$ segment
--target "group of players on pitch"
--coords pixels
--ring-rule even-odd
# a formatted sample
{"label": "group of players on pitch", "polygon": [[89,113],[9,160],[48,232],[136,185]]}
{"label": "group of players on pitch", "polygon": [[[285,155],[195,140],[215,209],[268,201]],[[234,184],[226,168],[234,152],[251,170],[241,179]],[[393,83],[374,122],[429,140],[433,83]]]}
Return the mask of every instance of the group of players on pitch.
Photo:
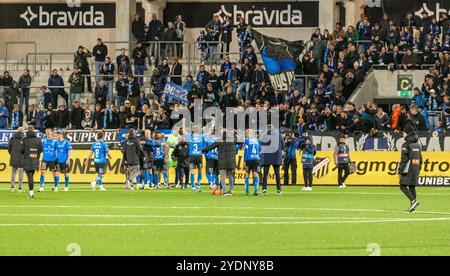
{"label": "group of players on pitch", "polygon": [[[146,130],[139,137],[134,129],[129,130],[121,147],[123,155],[122,164],[126,173],[126,190],[141,189],[149,190],[161,188],[161,179],[166,188],[170,188],[169,181],[169,169],[174,165],[170,163],[175,160],[175,182],[173,186],[183,189],[187,189],[189,181],[193,192],[201,192],[203,161],[203,154],[206,160],[206,177],[214,195],[231,196],[235,182],[235,156],[239,150],[244,149],[245,177],[245,193],[249,195],[250,178],[253,177],[254,195],[257,196],[259,191],[259,182],[261,175],[262,143],[253,130],[247,130],[242,143],[232,143],[232,152],[219,150],[218,136],[211,132],[204,135],[200,127],[194,128],[193,132],[186,135],[180,130],[176,130],[166,139],[165,134]],[[41,171],[39,193],[44,191],[46,170],[50,170],[54,177],[53,192],[58,192],[60,176],[64,175],[65,184],[64,191],[69,191],[69,172],[72,147],[69,141],[64,139],[62,131],[45,130],[45,139],[38,138],[31,125],[26,134],[22,127],[9,141],[8,148],[12,170],[11,181],[11,192],[15,192],[15,184],[16,174],[19,174],[18,192],[22,192],[23,173],[27,175],[29,187],[29,198],[34,199],[34,175],[36,171]],[[408,211],[413,212],[420,204],[417,200],[416,188],[423,161],[420,144],[414,131],[407,132],[398,169],[401,190],[412,203]],[[305,184],[304,191],[311,191],[316,151],[310,137],[298,137],[293,142],[291,147],[286,150],[284,142],[274,151],[281,156],[282,152],[295,159],[297,151],[301,151],[301,159]],[[92,157],[98,177],[91,184],[93,190],[105,191],[103,184],[103,178],[107,170],[107,160],[112,158],[107,144],[104,140],[105,133],[101,130],[97,135],[97,141],[92,144],[90,153],[84,163],[87,167]],[[341,136],[334,152],[334,161],[338,169],[338,183],[341,188],[345,188],[345,182],[351,171],[350,149],[346,142],[347,137]],[[264,164],[263,195],[267,195],[267,177],[270,166]],[[282,196],[278,165],[274,165],[277,183],[277,193]],[[220,170],[219,162],[225,163],[231,160],[233,170]],[[225,180],[228,175],[231,189],[227,192]]]}

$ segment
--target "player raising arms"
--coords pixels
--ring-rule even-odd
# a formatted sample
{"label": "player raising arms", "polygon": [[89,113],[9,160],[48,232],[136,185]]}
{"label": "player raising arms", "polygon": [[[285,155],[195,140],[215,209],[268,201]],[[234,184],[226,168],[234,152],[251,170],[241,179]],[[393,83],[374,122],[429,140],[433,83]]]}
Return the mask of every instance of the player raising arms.
{"label": "player raising arms", "polygon": [[53,137],[53,133],[51,129],[46,129],[45,132],[46,138],[42,140],[43,158],[41,164],[41,168],[40,187],[38,192],[44,192],[45,175],[48,168],[53,174],[55,187],[57,187],[59,183],[59,177],[57,174],[57,168],[56,164],[57,158],[57,141]]}
{"label": "player raising arms", "polygon": [[[206,163],[206,174],[208,182],[213,191],[212,192],[213,195],[217,195],[217,193],[219,182],[218,173],[219,175],[218,166],[218,149],[216,148],[212,150],[205,153]],[[217,141],[216,137],[213,136],[213,131],[211,130],[209,134],[205,139],[205,146],[207,147],[213,144]]]}
{"label": "player raising arms", "polygon": [[[55,137],[56,135],[57,147],[57,168],[58,172],[56,173],[60,173],[64,175],[65,179],[65,186],[64,191],[67,192],[69,191],[69,172],[70,159],[72,148],[72,147],[69,141],[64,139],[62,131],[57,131]],[[55,185],[54,192],[58,192],[58,185],[55,181]]]}
{"label": "player raising arms", "polygon": [[250,174],[253,173],[254,195],[258,197],[259,182],[259,178],[261,171],[261,163],[260,165],[261,155],[260,157],[261,149],[260,142],[254,134],[253,130],[249,129],[247,131],[247,136],[245,140],[244,147],[245,177],[245,189],[246,195],[249,195]]}
{"label": "player raising arms", "polygon": [[96,171],[98,175],[95,181],[91,183],[92,189],[95,191],[98,184],[100,191],[107,191],[103,186],[103,177],[106,172],[107,157],[111,160],[111,156],[109,152],[108,145],[104,141],[104,132],[100,131],[97,135],[97,141],[92,145],[90,154],[85,161],[85,166],[89,166],[88,165],[93,154],[94,156],[94,162]]}
{"label": "player raising arms", "polygon": [[204,147],[204,143],[205,139],[201,132],[200,127],[193,127],[193,134],[188,134],[189,154],[189,160],[190,178],[192,187],[192,191],[195,192],[195,172],[197,169],[197,176],[198,192],[201,192],[202,171],[203,167],[202,150]]}

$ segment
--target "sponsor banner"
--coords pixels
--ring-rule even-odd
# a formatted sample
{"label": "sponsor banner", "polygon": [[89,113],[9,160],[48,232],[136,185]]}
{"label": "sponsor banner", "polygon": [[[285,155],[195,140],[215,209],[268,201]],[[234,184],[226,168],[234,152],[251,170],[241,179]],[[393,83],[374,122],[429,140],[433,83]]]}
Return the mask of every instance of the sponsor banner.
{"label": "sponsor banner", "polygon": [[66,3],[19,4],[0,4],[0,29],[68,29],[109,28],[116,28],[116,3],[89,3],[68,1]]}
{"label": "sponsor banner", "polygon": [[[203,28],[215,15],[219,16],[222,20],[225,16],[229,17],[234,25],[238,24],[240,18],[245,18],[245,22],[254,27],[264,27],[277,28],[288,27],[292,28],[305,27],[319,27],[319,1],[297,2],[261,2],[257,1],[251,2],[237,2],[231,3],[227,1],[221,1],[213,3],[196,3],[194,1],[189,3],[167,3],[164,13],[164,17],[166,21],[173,21],[177,15],[184,14],[183,18],[189,28]],[[184,12],[191,9],[195,8],[196,12],[189,15]]]}
{"label": "sponsor banner", "polygon": [[[406,15],[406,11],[413,11],[416,17],[423,18],[422,12],[427,12],[430,17],[437,17],[438,20],[443,13],[447,13],[450,14],[450,1],[446,0],[420,0],[416,1],[406,0],[367,0],[367,6],[365,11],[369,16],[373,22],[379,22],[382,18],[384,13],[395,19],[399,23]],[[405,7],[409,7],[406,10]]]}
{"label": "sponsor banner", "polygon": [[189,91],[183,87],[176,84],[172,82],[167,82],[167,83],[164,89],[164,94],[166,97],[168,102],[171,103],[178,102],[187,104],[188,102],[187,98]]}
{"label": "sponsor banner", "polygon": [[260,51],[266,70],[270,76],[272,85],[276,91],[287,91],[295,77],[296,61],[304,49],[304,45],[303,41],[288,41],[283,39],[266,36],[254,30],[253,33],[256,43]]}
{"label": "sponsor banner", "polygon": [[[96,141],[96,136],[99,131],[89,130],[68,130],[64,132],[64,139],[67,139],[72,145],[74,149],[90,149],[91,145]],[[105,142],[112,148],[118,148],[120,139],[120,134],[118,130],[104,130],[105,135],[104,138]],[[6,148],[9,140],[17,131],[11,131],[0,131],[0,148]],[[36,131],[37,136],[42,139],[46,138],[44,134],[38,131]]]}
{"label": "sponsor banner", "polygon": [[[350,135],[348,139],[348,144],[352,152],[353,151],[400,151],[405,141],[401,133],[391,132],[380,132],[374,137],[364,133]],[[422,150],[430,152],[450,152],[450,134],[441,134],[424,132],[422,133],[418,133],[420,143],[422,144]],[[317,147],[319,151],[333,151],[338,142],[339,132],[310,132],[309,135],[313,138],[313,142]]]}
{"label": "sponsor banner", "polygon": [[[350,176],[346,182],[349,185],[390,185],[394,186],[398,185],[399,177],[396,173],[400,154],[399,152],[356,152],[351,155],[353,161],[355,162],[356,172]],[[450,161],[447,153],[429,152],[425,152],[423,165],[419,185],[428,186],[450,186]],[[84,160],[89,155],[89,150],[74,150],[72,156],[70,168],[71,178],[71,183],[80,183],[87,184],[95,180],[95,169],[92,161],[85,167]],[[122,154],[119,150],[111,150],[112,159],[108,161],[107,168],[107,172],[104,179],[104,183],[115,184],[124,184],[125,180],[125,176],[121,170]],[[323,166],[314,174],[314,185],[328,185],[337,186],[337,170],[333,162],[325,162]],[[236,155],[237,168],[236,173],[236,184],[244,184],[245,176],[243,157],[242,151]],[[6,150],[0,150],[0,174],[8,177],[11,173],[11,169],[8,164],[9,156]],[[333,152],[319,152],[316,159],[316,163],[320,164],[322,160],[333,159]],[[303,184],[303,171],[300,164],[297,174],[297,184]],[[268,182],[271,185],[275,184],[275,175],[271,169]],[[169,170],[170,178],[170,183],[173,183],[175,174],[173,167]],[[46,183],[52,183],[53,181],[51,174],[47,174]],[[202,183],[207,184],[207,180],[205,178]],[[40,176],[36,174],[36,182]],[[297,159],[300,160],[300,154]]]}

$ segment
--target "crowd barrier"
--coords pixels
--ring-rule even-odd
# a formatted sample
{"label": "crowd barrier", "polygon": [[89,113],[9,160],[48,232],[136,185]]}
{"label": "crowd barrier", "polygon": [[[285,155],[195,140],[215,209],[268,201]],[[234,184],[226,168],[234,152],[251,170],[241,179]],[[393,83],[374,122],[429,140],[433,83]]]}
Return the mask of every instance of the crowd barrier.
{"label": "crowd barrier", "polygon": [[[400,156],[400,152],[354,152],[351,154],[352,160],[356,166],[356,172],[350,176],[346,183],[347,185],[370,186],[393,186],[398,185],[399,178],[396,172]],[[432,186],[450,186],[450,161],[448,153],[444,152],[424,152],[424,161],[419,185]],[[73,150],[70,167],[71,183],[78,183],[87,184],[95,179],[95,169],[92,161],[86,166],[83,164],[89,153],[89,150]],[[122,157],[122,153],[118,150],[111,150],[112,159],[108,161],[106,174],[103,182],[111,184],[124,184],[125,178],[121,167]],[[332,161],[314,173],[314,185],[337,186],[337,171],[333,161]],[[7,183],[11,172],[11,168],[8,163],[9,157],[7,150],[0,150],[0,175],[2,175],[0,182]],[[236,175],[236,184],[244,184],[245,175],[243,153],[241,150],[236,157],[237,166]],[[328,159],[333,160],[333,152],[329,151],[325,151],[317,153],[316,160],[318,162]],[[303,177],[300,154],[298,155],[297,184],[301,185],[303,182]],[[271,170],[268,183],[272,185],[275,184],[275,175]],[[171,168],[169,173],[170,177],[170,183],[174,183],[175,169]],[[52,175],[49,172],[46,177],[46,183],[53,183]],[[39,181],[39,176],[37,172],[35,181]],[[205,178],[202,183],[207,184]]]}

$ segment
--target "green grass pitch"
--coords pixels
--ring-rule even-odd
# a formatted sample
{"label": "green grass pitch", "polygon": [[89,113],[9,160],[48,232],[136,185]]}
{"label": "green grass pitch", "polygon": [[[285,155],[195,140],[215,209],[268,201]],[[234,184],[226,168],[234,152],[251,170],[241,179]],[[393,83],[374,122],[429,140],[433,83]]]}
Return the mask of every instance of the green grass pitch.
{"label": "green grass pitch", "polygon": [[409,204],[397,187],[353,187],[343,190],[333,187],[316,187],[313,193],[301,192],[299,187],[285,188],[285,196],[274,195],[274,187],[270,187],[270,194],[266,197],[244,196],[242,185],[235,188],[235,196],[229,198],[214,197],[205,191],[201,194],[178,190],[142,191],[125,191],[120,187],[106,185],[107,192],[92,192],[87,185],[73,185],[69,193],[57,193],[47,192],[37,194],[37,200],[27,200],[25,194],[10,193],[7,185],[1,185],[0,190],[0,255],[69,255],[77,247],[81,255],[166,255],[186,256],[217,255],[222,256],[247,255],[362,255],[450,255],[450,188],[418,188],[419,199],[423,203],[416,214],[408,214],[403,211]]}

